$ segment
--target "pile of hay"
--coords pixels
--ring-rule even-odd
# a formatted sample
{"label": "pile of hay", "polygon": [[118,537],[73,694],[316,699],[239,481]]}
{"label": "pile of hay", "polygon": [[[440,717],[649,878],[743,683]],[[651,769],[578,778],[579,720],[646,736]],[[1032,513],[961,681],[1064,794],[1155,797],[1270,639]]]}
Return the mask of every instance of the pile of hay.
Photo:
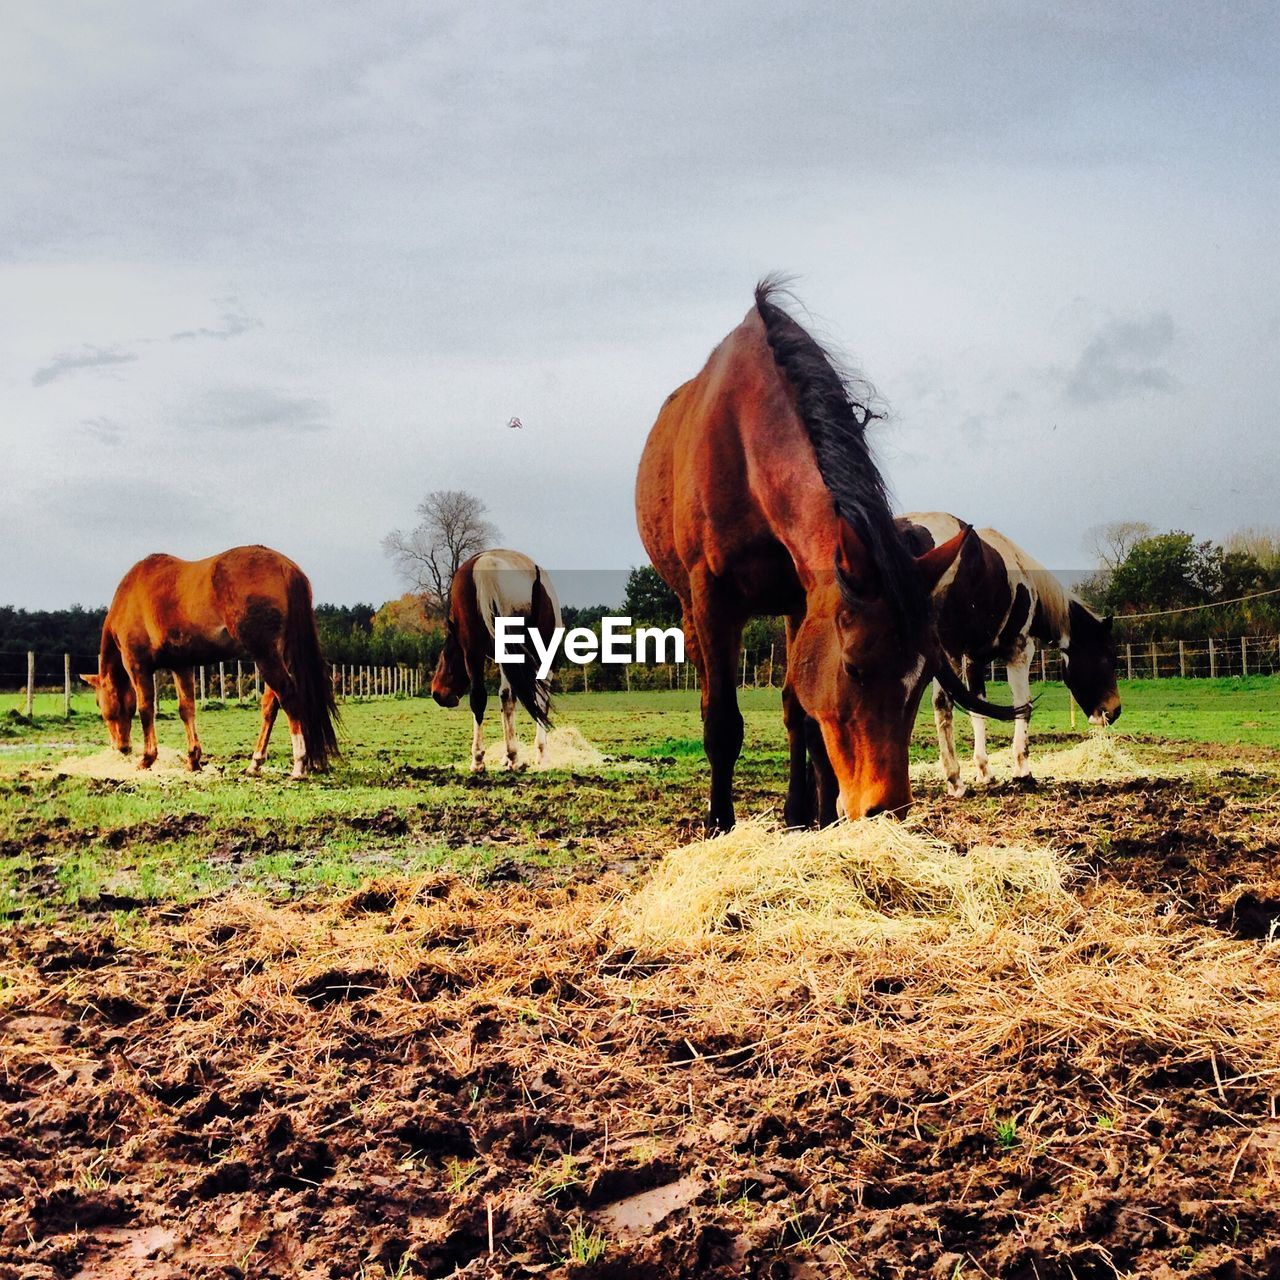
{"label": "pile of hay", "polygon": [[[575,726],[565,725],[550,729],[545,762],[538,763],[534,742],[520,740],[517,745],[517,767],[523,769],[548,770],[597,769],[604,767],[620,767],[594,745]],[[505,764],[506,755],[504,742],[500,738],[487,747],[485,755],[486,768],[499,771]]]}
{"label": "pile of hay", "polygon": [[1125,781],[1137,778],[1159,776],[1160,770],[1141,762],[1106,728],[1097,728],[1075,746],[1048,753],[1032,760],[1033,774],[1061,781]]}
{"label": "pile of hay", "polygon": [[160,746],[156,760],[148,771],[139,769],[140,752],[135,749],[134,753],[126,756],[109,747],[90,755],[70,755],[50,766],[53,772],[61,775],[145,783],[156,783],[179,780],[194,782],[222,775],[222,768],[207,763],[196,774],[189,771],[187,753],[168,747]]}
{"label": "pile of hay", "polygon": [[647,882],[622,908],[622,932],[631,945],[681,951],[728,938],[737,944],[794,949],[822,946],[839,951],[876,938],[980,932],[1013,918],[1050,917],[1072,902],[1063,887],[1064,867],[1054,853],[1044,848],[979,846],[964,855],[915,826],[886,818],[841,823],[821,831],[784,832],[758,820],[741,823],[732,833],[678,848],[667,855]]}

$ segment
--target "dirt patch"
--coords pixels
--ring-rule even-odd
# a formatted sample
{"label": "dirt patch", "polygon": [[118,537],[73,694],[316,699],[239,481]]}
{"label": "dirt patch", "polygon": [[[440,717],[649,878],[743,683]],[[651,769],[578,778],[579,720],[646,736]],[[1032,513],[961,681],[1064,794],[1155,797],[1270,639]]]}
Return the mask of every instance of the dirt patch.
{"label": "dirt patch", "polygon": [[[276,905],[248,897],[80,929],[74,939],[44,925],[10,929],[0,965],[0,1005],[15,1014],[0,1027],[0,1276],[262,1277],[493,1276],[653,1277],[952,1276],[1270,1275],[1280,1268],[1280,1131],[1274,1095],[1280,1064],[1280,979],[1274,943],[1242,939],[1151,889],[1098,870],[1097,833],[1121,804],[1153,838],[1177,808],[1196,843],[1234,829],[1238,844],[1264,845],[1274,813],[1260,797],[1246,821],[1177,786],[1140,793],[1062,795],[1060,812],[1011,793],[992,822],[1014,839],[1053,826],[1066,843],[1093,832],[1066,911],[1025,925],[1015,915],[942,939],[879,937],[838,949],[791,939],[783,952],[715,947],[637,951],[618,934],[618,899],[635,887],[615,877],[558,885],[384,879],[346,900]],[[961,849],[992,838],[979,807],[938,807]],[[1155,868],[1156,845],[1113,862]]]}

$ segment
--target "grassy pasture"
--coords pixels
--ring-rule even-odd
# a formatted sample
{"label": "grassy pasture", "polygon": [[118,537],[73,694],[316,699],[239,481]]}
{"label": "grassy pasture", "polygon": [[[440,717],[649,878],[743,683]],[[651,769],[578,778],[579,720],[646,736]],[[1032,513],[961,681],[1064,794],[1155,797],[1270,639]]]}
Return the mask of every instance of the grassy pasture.
{"label": "grassy pasture", "polygon": [[[77,695],[70,721],[61,716],[61,697],[40,695],[32,725],[9,715],[0,728],[0,902],[10,917],[56,914],[106,894],[126,908],[155,901],[184,901],[233,886],[259,886],[269,892],[351,888],[367,875],[447,868],[478,875],[500,861],[568,867],[586,858],[629,858],[666,846],[674,829],[700,813],[706,774],[696,694],[681,691],[628,694],[570,694],[559,699],[555,716],[627,768],[595,775],[557,772],[471,777],[465,770],[472,726],[467,708],[441,709],[428,699],[379,700],[344,704],[345,754],[330,775],[299,785],[288,783],[288,737],[278,726],[268,767],[260,779],[240,776],[257,730],[257,709],[233,705],[200,713],[199,728],[210,767],[202,781],[120,782],[51,774],[48,767],[68,754],[101,752],[107,739],[90,698]],[[1125,685],[1123,728],[1145,739],[1280,749],[1280,678],[1140,681]],[[739,780],[743,814],[781,810],[786,760],[777,691],[748,689],[740,694],[747,729]],[[1065,686],[1042,684],[1033,723],[1033,749],[1049,750],[1071,733]],[[911,750],[913,761],[936,758],[930,709],[926,699]],[[185,738],[173,704],[167,704],[157,728],[162,745],[181,750]],[[989,735],[993,757],[1008,744],[1009,728],[993,722]],[[501,733],[495,707],[485,723],[490,742]],[[960,743],[971,744],[967,717],[956,718]],[[528,746],[530,725],[521,713],[518,731]],[[997,684],[990,695],[1008,697]]]}

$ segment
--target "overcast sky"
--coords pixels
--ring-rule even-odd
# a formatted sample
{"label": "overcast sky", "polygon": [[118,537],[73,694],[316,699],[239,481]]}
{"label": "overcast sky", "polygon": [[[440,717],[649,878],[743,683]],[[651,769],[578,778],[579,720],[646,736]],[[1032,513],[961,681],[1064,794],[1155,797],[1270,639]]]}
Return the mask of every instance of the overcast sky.
{"label": "overcast sky", "polygon": [[6,6],[0,30],[0,601],[36,606],[105,603],[126,567],[154,549],[192,556],[260,540],[299,560],[324,601],[382,600],[400,591],[379,543],[430,488],[465,487],[484,497],[505,541],[555,569],[616,568],[643,561],[632,512],[635,464],[659,405],[746,311],[758,275],[789,271],[820,332],[867,373],[893,412],[878,430],[879,456],[902,509],[942,508],[1003,530],[1056,569],[1082,566],[1085,527],[1123,517],[1219,537],[1246,523],[1280,524],[1276,441],[1280,337],[1280,28],[1271,3],[851,4],[278,4],[48,3]]}

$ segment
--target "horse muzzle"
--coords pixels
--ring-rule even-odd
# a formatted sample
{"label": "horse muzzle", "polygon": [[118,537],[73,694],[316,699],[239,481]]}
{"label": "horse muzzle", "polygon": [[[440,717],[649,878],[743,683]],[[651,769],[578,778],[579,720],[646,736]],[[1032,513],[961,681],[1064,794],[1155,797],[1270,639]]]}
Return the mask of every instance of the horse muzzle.
{"label": "horse muzzle", "polygon": [[458,695],[439,691],[432,689],[432,696],[436,703],[442,707],[449,708],[453,708],[458,706],[460,702],[460,698]]}
{"label": "horse muzzle", "polygon": [[1122,707],[1118,699],[1113,703],[1103,704],[1088,717],[1090,724],[1099,727],[1103,727],[1114,724],[1120,718]]}

